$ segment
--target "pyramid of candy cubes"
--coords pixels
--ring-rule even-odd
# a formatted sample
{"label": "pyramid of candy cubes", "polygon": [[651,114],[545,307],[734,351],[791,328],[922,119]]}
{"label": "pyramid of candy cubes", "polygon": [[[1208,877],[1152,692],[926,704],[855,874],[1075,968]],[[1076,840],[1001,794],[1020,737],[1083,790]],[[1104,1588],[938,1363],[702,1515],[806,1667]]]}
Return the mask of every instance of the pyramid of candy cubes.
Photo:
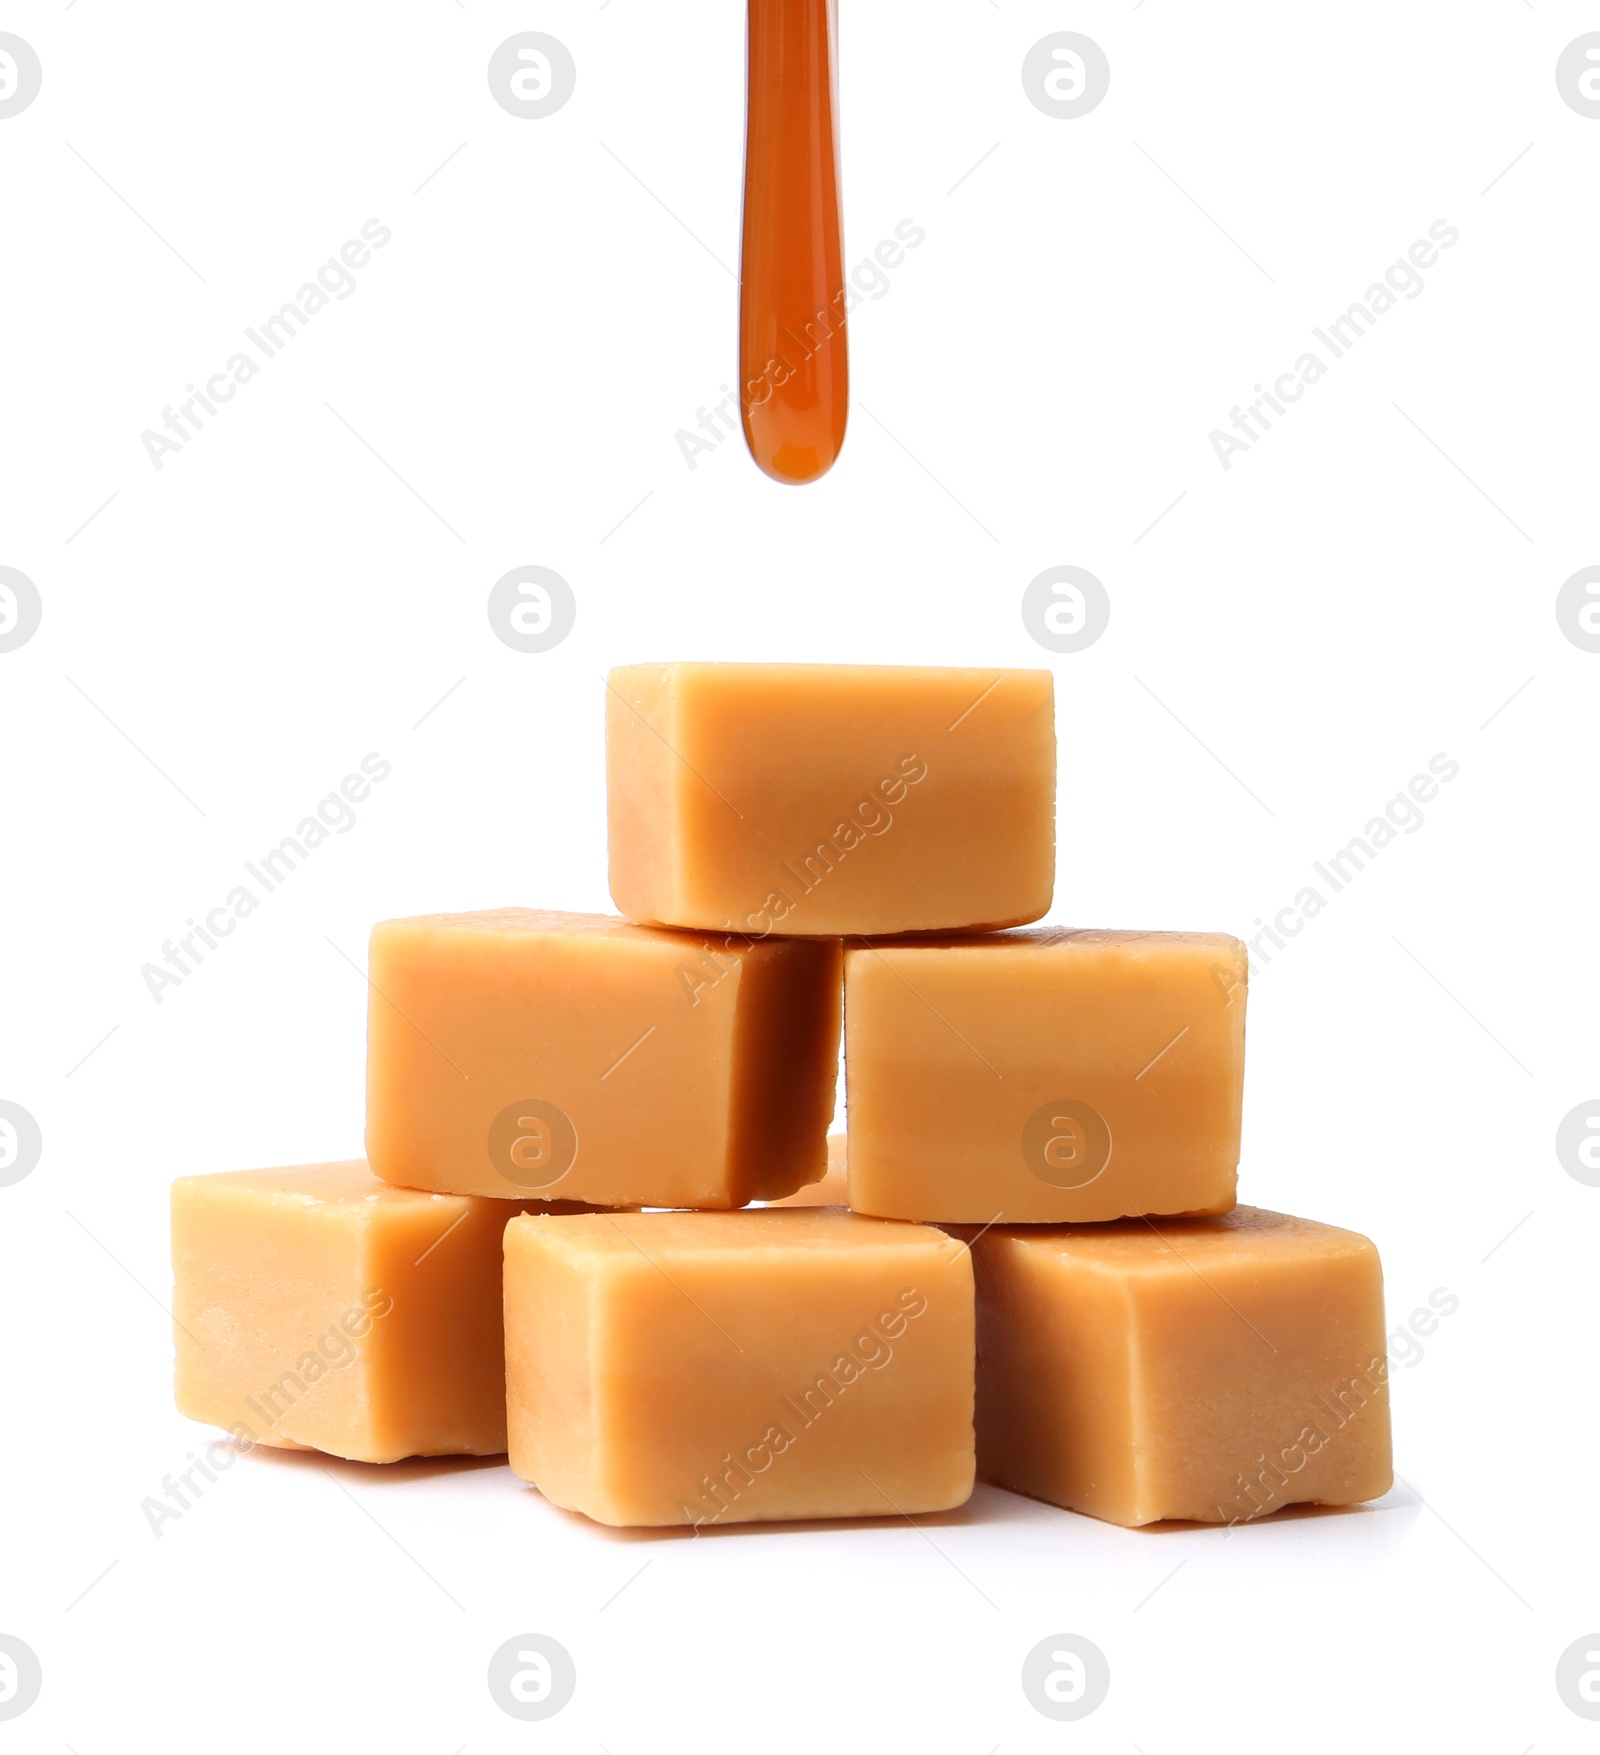
{"label": "pyramid of candy cubes", "polygon": [[[621,917],[508,908],[380,922],[370,940],[366,1161],[182,1178],[172,1189],[178,1408],[238,1439],[377,1462],[453,1453],[498,1455],[552,1502],[607,1524],[649,1526],[933,1513],[964,1503],[978,1478],[1111,1522],[1243,1521],[1295,1502],[1354,1504],[1391,1486],[1382,1286],[1374,1245],[1346,1230],[1236,1204],[1247,992],[1246,947],[1226,934],[1027,927],[1050,909],[1056,865],[1053,683],[1043,670],[666,663],[614,670],[606,694],[611,891]],[[843,1036],[848,1133],[829,1137]]]}

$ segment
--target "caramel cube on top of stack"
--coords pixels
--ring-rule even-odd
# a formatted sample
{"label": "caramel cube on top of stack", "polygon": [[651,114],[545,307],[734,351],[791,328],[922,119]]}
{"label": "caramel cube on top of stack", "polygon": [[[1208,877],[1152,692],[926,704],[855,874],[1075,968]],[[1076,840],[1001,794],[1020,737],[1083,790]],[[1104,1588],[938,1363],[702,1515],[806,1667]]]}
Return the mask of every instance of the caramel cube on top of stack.
{"label": "caramel cube on top of stack", "polygon": [[681,663],[627,666],[611,672],[606,699],[611,892],[619,908],[633,921],[753,934],[844,935],[1005,926],[1037,919],[1049,908],[1054,878],[1055,766],[1052,677],[1048,671],[837,665]]}

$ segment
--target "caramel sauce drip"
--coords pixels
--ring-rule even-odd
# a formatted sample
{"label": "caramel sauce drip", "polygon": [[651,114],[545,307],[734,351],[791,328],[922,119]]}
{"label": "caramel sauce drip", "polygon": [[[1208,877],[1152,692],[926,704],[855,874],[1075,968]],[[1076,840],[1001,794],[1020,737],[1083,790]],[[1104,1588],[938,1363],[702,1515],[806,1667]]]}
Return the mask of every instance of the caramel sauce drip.
{"label": "caramel sauce drip", "polygon": [[744,431],[752,457],[764,472],[780,482],[798,484],[816,480],[832,466],[842,446],[848,414],[848,373],[835,79],[837,0],[749,0],[747,129],[741,278],[740,395]]}

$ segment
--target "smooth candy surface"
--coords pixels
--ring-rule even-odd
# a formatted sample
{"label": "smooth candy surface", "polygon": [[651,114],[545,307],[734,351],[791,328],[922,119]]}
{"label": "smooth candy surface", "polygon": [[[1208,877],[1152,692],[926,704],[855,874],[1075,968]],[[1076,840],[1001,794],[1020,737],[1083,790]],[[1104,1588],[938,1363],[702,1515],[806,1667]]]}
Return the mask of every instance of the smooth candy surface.
{"label": "smooth candy surface", "polygon": [[881,1516],[947,1509],[966,1501],[973,1482],[973,1323],[971,1263],[964,1248],[932,1229],[865,1219],[834,1209],[765,1209],[743,1213],[668,1213],[515,1220],[506,1231],[506,1312],[510,1458],[513,1469],[555,1503],[611,1525],[702,1525],[755,1520]]}
{"label": "smooth candy surface", "polygon": [[613,670],[606,695],[611,893],[630,919],[751,934],[838,935],[1009,925],[1036,919],[1049,908],[1054,879],[1055,753],[1052,676],[1048,671],[824,665],[656,664]]}
{"label": "smooth candy surface", "polygon": [[240,1440],[373,1462],[452,1453],[491,1455],[505,1451],[501,1260],[504,1223],[526,1207],[515,1203],[395,1189],[375,1178],[361,1160],[180,1178],[171,1189],[177,1406],[186,1416],[228,1429]]}
{"label": "smooth candy surface", "polygon": [[834,941],[748,940],[636,927],[610,916],[509,910],[384,921],[371,934],[366,1153],[375,1173],[399,1185],[458,1193],[572,1199],[598,1204],[727,1208],[787,1194],[822,1174],[835,1091],[841,1002],[839,945]]}
{"label": "smooth candy surface", "polygon": [[850,1206],[861,1213],[937,1222],[1072,1222],[1129,1216],[1225,1211],[1235,1200],[1243,1092],[1246,980],[1246,947],[1227,935],[1038,928],[996,935],[951,935],[847,946],[845,962]]}
{"label": "smooth candy surface", "polygon": [[1393,1484],[1381,1267],[1374,1245],[1356,1232],[1240,1206],[1222,1217],[1045,1228],[987,1229],[972,1242],[978,1284],[978,1451],[983,1479],[1126,1526],[1171,1519],[1242,1522],[1300,1501],[1342,1506],[1381,1497]]}

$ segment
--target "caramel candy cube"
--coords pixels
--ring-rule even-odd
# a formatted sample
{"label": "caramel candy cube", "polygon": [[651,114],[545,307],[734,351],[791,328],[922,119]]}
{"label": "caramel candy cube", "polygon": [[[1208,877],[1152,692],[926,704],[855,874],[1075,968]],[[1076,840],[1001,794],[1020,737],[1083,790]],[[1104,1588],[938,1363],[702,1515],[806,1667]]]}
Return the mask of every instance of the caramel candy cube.
{"label": "caramel candy cube", "polygon": [[1052,676],[1048,671],[824,665],[679,663],[629,666],[611,672],[607,697],[610,881],[613,900],[631,920],[752,934],[836,935],[1009,925],[1039,918],[1049,908],[1054,878],[1055,747]]}
{"label": "caramel candy cube", "polygon": [[785,1195],[822,1174],[836,1086],[841,997],[840,948],[836,941],[765,940],[640,928],[608,916],[509,910],[387,921],[373,929],[370,953],[367,1156],[375,1173],[399,1185],[457,1193],[572,1199],[598,1204],[727,1208]]}
{"label": "caramel candy cube", "polygon": [[1381,1268],[1373,1243],[1347,1230],[1248,1207],[1216,1217],[984,1231],[973,1240],[978,1293],[978,1458],[982,1478],[1073,1510],[1132,1527],[1169,1518],[1234,1524],[1298,1502],[1346,1506],[1379,1497],[1393,1485]]}
{"label": "caramel candy cube", "polygon": [[533,1205],[393,1189],[353,1162],[196,1176],[176,1180],[171,1190],[177,1407],[187,1417],[225,1428],[242,1441],[379,1463],[411,1456],[505,1452],[505,1388],[501,1293],[503,1232],[507,1219]]}
{"label": "caramel candy cube", "polygon": [[611,1525],[700,1527],[742,1521],[899,1515],[952,1508],[967,1500],[973,1484],[973,1297],[970,1259],[962,1246],[932,1229],[861,1218],[838,1209],[776,1209],[734,1213],[680,1212],[514,1220],[506,1231],[507,1377],[511,1466],[555,1503]]}
{"label": "caramel candy cube", "polygon": [[984,936],[954,935],[847,946],[845,964],[850,1207],[858,1212],[932,1222],[1074,1222],[1137,1215],[1226,1211],[1234,1202],[1240,1143],[1247,961],[1244,944],[1226,935],[1039,929]]}

